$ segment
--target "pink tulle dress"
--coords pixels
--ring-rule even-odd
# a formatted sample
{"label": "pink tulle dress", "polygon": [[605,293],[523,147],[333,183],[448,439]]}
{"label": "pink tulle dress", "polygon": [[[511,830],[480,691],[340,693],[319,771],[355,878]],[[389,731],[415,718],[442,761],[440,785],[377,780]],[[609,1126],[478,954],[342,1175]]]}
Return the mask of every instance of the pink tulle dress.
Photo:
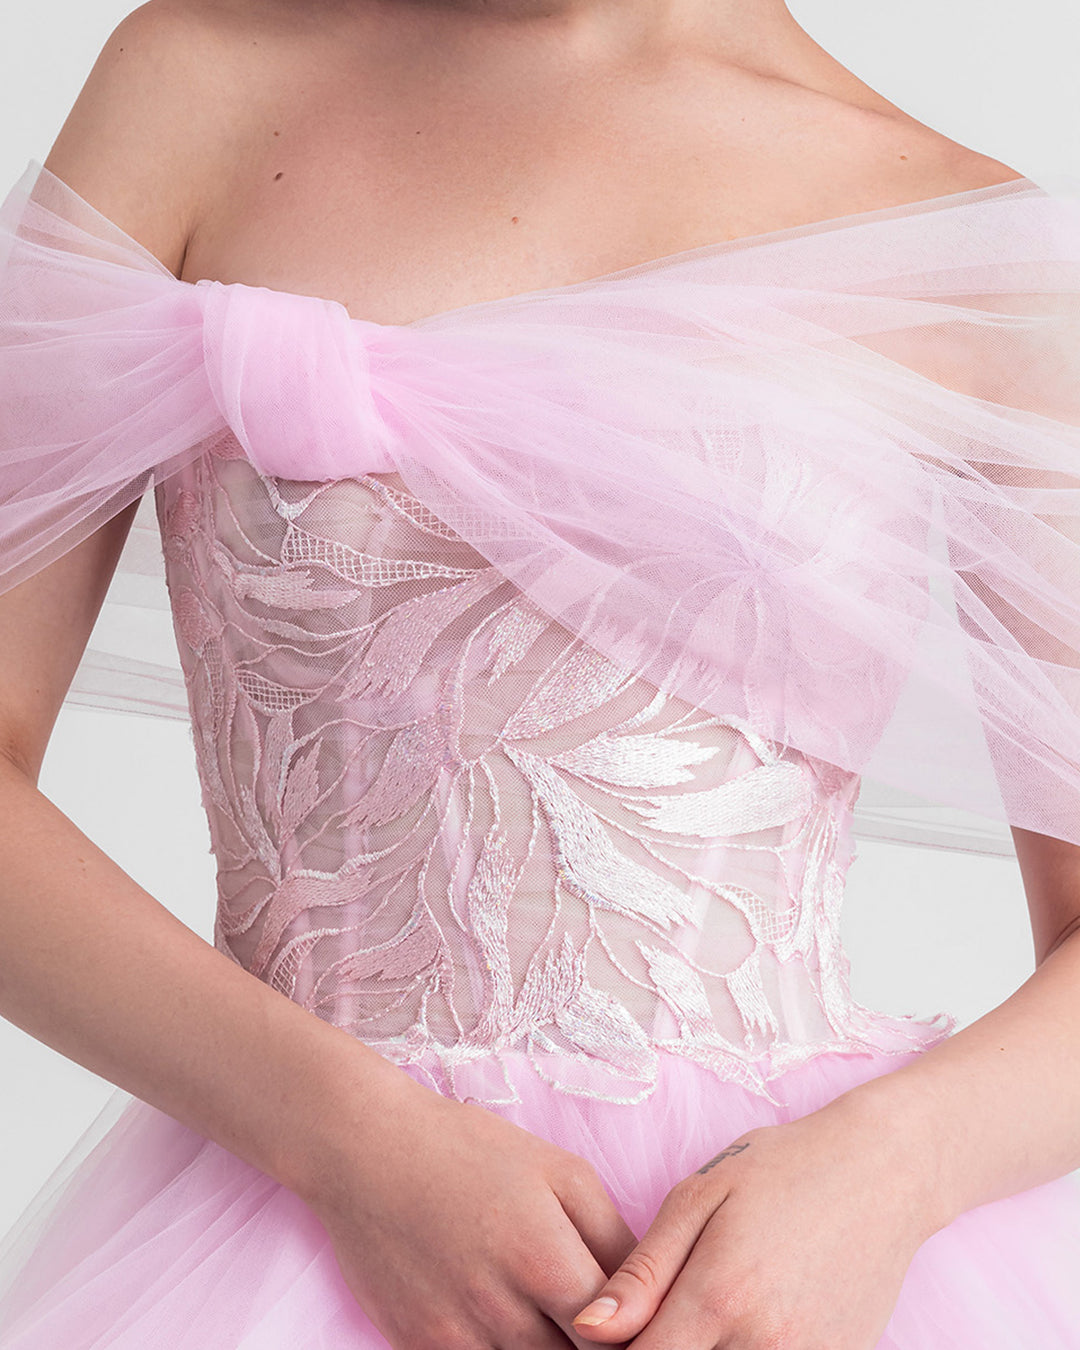
{"label": "pink tulle dress", "polygon": [[[641,1236],[668,1190],[749,1127],[790,1120],[916,1058],[953,1031],[952,1018],[887,1015],[854,1001],[838,925],[862,779],[1078,842],[1078,687],[1064,650],[1079,651],[1080,203],[1026,180],[692,251],[584,283],[467,307],[401,327],[355,320],[335,301],[234,284],[181,282],[42,167],[33,166],[5,203],[0,314],[0,535],[7,585],[30,575],[152,484],[163,572],[218,878],[215,946],[289,998],[366,1042],[436,1092],[481,1105],[591,1161],[630,1227]],[[296,1194],[144,1102],[127,1099],[11,1235],[0,1262],[1,1350],[376,1350],[387,1345],[343,1282],[326,1231]],[[920,1247],[878,1350],[1076,1350],[1080,1345],[1080,1185],[1072,1175],[964,1213]],[[168,702],[148,673],[142,709]],[[101,684],[101,662],[74,687]]]}

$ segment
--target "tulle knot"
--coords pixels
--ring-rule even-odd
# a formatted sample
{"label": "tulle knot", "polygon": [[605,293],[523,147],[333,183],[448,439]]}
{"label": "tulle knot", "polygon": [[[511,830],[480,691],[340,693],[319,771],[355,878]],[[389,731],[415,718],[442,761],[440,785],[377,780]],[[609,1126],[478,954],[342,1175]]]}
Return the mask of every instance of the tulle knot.
{"label": "tulle knot", "polygon": [[323,481],[394,469],[387,449],[389,431],[376,407],[366,335],[380,326],[355,320],[339,302],[257,286],[206,280],[195,284],[203,297],[203,339],[209,383],[219,409],[257,470],[268,475],[305,481]]}

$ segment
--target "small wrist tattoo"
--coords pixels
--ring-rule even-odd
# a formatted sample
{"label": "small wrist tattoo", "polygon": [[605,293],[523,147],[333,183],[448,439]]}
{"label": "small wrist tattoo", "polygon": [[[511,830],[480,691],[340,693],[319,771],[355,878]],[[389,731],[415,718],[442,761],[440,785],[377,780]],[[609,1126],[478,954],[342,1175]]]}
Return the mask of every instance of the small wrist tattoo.
{"label": "small wrist tattoo", "polygon": [[749,1147],[749,1141],[730,1146],[718,1154],[697,1170],[697,1174],[704,1174],[711,1168],[724,1159],[742,1152]]}

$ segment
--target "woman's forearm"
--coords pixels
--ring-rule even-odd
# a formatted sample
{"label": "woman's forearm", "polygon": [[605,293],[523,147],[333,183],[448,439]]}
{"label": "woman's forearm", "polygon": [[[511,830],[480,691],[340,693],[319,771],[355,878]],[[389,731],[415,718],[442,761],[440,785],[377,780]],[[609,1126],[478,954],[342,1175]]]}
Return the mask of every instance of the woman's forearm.
{"label": "woman's forearm", "polygon": [[1073,932],[1051,952],[1016,992],[985,1015],[899,1069],[851,1089],[824,1109],[855,1112],[865,1128],[886,1132],[896,1145],[895,1160],[926,1180],[917,1191],[923,1198],[928,1231],[935,1231],[966,1210],[1062,1176],[1080,1166],[1080,932]]}
{"label": "woman's forearm", "polygon": [[343,1130],[358,1132],[418,1086],[395,1065],[342,1030],[320,1020],[234,963],[183,924],[121,869],[44,796],[21,768],[0,754],[0,1014],[67,1057],[175,1117],[301,1193],[319,1190],[320,1149]]}

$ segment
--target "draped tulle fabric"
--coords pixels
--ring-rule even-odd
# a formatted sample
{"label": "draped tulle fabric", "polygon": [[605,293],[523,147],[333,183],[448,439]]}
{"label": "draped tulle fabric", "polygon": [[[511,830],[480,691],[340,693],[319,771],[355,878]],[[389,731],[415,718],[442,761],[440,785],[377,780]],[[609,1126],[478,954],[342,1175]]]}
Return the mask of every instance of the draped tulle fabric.
{"label": "draped tulle fabric", "polygon": [[[913,1061],[949,1035],[955,1021],[874,1012],[852,998],[839,926],[853,807],[870,781],[911,799],[1080,843],[1080,195],[1024,180],[669,255],[620,272],[390,325],[355,318],[336,301],[214,280],[183,282],[42,166],[33,163],[0,210],[0,590],[30,578],[151,487],[155,520],[132,533],[73,693],[92,704],[188,715],[217,868],[216,948],[301,1006],[365,1041],[429,1088],[498,1112],[589,1160],[638,1236],[674,1184],[747,1129],[801,1116],[870,1078]],[[125,1350],[159,1343],[180,1350],[382,1350],[386,1343],[345,1286],[326,1233],[296,1195],[152,1107],[118,1097],[0,1248],[0,1343],[4,1350]],[[1075,1348],[1080,1315],[1080,1183],[1065,1177],[963,1214],[919,1248],[879,1350]]]}
{"label": "draped tulle fabric", "polygon": [[[657,687],[710,711],[743,716],[764,736],[924,800],[1080,843],[1080,196],[1065,179],[1051,192],[1026,179],[686,251],[591,280],[471,305],[398,326],[354,318],[336,301],[236,283],[181,281],[44,167],[32,162],[2,208],[0,315],[0,585],[24,579],[223,435],[233,437],[260,473],[316,481],[394,470],[421,501],[567,630]],[[106,656],[92,649],[76,683],[92,700],[124,706]],[[151,663],[111,660],[145,704],[170,703]],[[123,562],[115,604],[161,605],[121,586],[138,569]]]}
{"label": "draped tulle fabric", "polygon": [[[387,1343],[344,1283],[327,1230],[296,1195],[224,1149],[139,1100],[116,1098],[112,1131],[85,1154],[63,1200],[19,1233],[19,1283],[0,1306],[0,1342],[6,1350],[51,1350],[62,1345],[94,1350],[285,1350],[386,1350]],[[877,1350],[1076,1350],[1080,1292],[1076,1279],[1080,1184],[1071,1175],[965,1212],[918,1247]],[[668,1190],[746,1130],[804,1116],[860,1083],[896,1067],[896,1061],[828,1055],[789,1072],[780,1083],[777,1107],[671,1057],[663,1061],[659,1092],[633,1107],[552,1094],[524,1057],[511,1062],[518,1101],[497,1107],[498,1113],[592,1163],[634,1235],[642,1237]],[[74,1207],[81,1223],[62,1222]]]}
{"label": "draped tulle fabric", "polygon": [[[87,1150],[62,1199],[15,1235],[22,1260],[17,1284],[4,1301],[0,1277],[0,1342],[5,1350],[147,1350],[151,1345],[186,1350],[384,1350],[387,1343],[345,1285],[328,1233],[298,1196],[221,1147],[139,1100],[119,1097],[110,1106],[111,1132]],[[1080,1183],[1070,1175],[967,1212],[930,1237],[916,1252],[878,1350],[1076,1350],[1080,1300],[1075,1274],[1080,1241],[1076,1220]],[[669,1190],[728,1142],[756,1127],[799,1118],[856,1085],[898,1066],[892,1059],[827,1056],[790,1071],[777,1085],[780,1102],[774,1106],[673,1057],[664,1057],[660,1089],[644,1104],[616,1105],[552,1093],[525,1058],[508,1060],[518,1099],[494,1108],[503,1116],[592,1162],[620,1214],[640,1239]],[[477,1065],[478,1079],[492,1066]],[[80,1222],[64,1222],[74,1209]]]}

